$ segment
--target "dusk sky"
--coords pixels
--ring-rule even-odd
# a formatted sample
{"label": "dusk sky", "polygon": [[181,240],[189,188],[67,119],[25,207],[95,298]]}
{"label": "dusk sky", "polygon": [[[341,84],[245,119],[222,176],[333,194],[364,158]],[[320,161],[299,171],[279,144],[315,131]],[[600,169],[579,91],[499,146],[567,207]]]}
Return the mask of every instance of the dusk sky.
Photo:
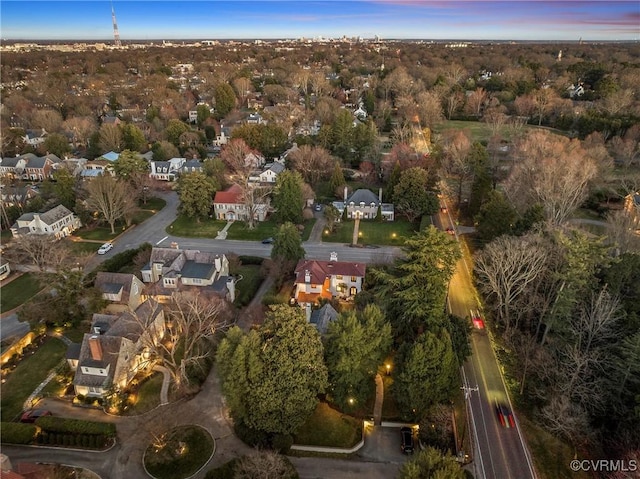
{"label": "dusk sky", "polygon": [[[384,39],[403,38],[425,39],[568,40],[640,40],[640,1],[545,1],[525,0],[504,2],[484,1],[359,0],[343,1],[241,1],[237,0],[209,1],[126,1],[114,0],[114,6],[121,40],[178,39],[252,39],[359,36],[369,38],[378,35]],[[64,40],[86,39],[113,40],[110,1],[42,1],[0,0],[0,35],[3,39]]]}

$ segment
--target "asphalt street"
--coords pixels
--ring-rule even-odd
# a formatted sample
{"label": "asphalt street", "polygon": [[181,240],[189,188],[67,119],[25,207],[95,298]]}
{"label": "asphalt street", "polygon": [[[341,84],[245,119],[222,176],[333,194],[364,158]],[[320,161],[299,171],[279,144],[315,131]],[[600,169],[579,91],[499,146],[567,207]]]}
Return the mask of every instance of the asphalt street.
{"label": "asphalt street", "polygon": [[[502,428],[496,413],[495,401],[499,400],[509,404],[509,401],[499,364],[493,350],[487,330],[474,329],[471,338],[472,355],[463,366],[463,377],[466,381],[465,385],[471,389],[468,396],[467,409],[472,424],[472,430],[475,447],[472,455],[475,477],[482,479],[520,479],[535,478],[530,458],[516,420],[516,428]],[[471,310],[478,310],[479,302],[469,267],[470,256],[462,242],[463,258],[458,262],[456,270],[449,286],[448,302],[451,313],[461,317],[471,317]],[[445,227],[452,224],[448,214],[441,214],[439,220]]]}

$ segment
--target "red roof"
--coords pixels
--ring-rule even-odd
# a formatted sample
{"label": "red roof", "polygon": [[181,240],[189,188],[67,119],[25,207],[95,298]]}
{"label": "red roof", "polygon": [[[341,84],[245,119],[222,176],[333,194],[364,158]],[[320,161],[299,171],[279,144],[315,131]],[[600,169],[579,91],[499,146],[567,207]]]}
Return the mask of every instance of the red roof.
{"label": "red roof", "polygon": [[237,204],[241,203],[240,199],[243,189],[238,185],[234,184],[225,191],[217,191],[213,203],[216,204]]}
{"label": "red roof", "polygon": [[310,281],[311,284],[323,284],[326,278],[337,275],[348,276],[365,277],[366,265],[365,263],[342,262],[334,261],[300,260],[295,270],[296,278],[295,283],[305,283],[305,274],[308,270],[311,276]]}

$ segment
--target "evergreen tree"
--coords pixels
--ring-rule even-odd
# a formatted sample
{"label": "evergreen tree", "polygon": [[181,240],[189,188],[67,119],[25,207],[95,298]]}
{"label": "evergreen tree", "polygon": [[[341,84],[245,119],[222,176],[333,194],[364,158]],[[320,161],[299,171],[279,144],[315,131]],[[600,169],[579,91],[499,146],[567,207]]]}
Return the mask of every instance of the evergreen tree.
{"label": "evergreen tree", "polygon": [[265,322],[260,328],[243,335],[234,328],[229,332],[230,339],[222,340],[217,356],[217,363],[221,365],[222,387],[232,415],[237,425],[272,434],[292,434],[306,421],[316,408],[318,394],[324,391],[327,384],[327,370],[324,364],[322,344],[317,330],[307,322],[302,309],[276,304],[267,314]]}
{"label": "evergreen tree", "polygon": [[330,180],[330,188],[332,193],[337,194],[339,191],[346,183],[342,169],[339,162],[335,162],[334,168]]}
{"label": "evergreen tree", "polygon": [[122,136],[122,144],[123,148],[136,152],[146,151],[147,147],[147,142],[143,132],[135,125],[130,123],[126,123],[121,126]]}
{"label": "evergreen tree", "polygon": [[148,173],[149,169],[149,163],[136,152],[129,150],[124,150],[119,156],[117,160],[113,162],[113,169],[117,176],[130,182],[138,173]]}
{"label": "evergreen tree", "polygon": [[414,343],[404,343],[398,352],[398,372],[394,384],[394,394],[403,418],[407,420],[414,420],[419,419],[420,415],[434,405],[448,400],[458,385],[457,360],[452,348],[451,340],[446,330],[442,329],[438,333],[427,332],[419,336]]}
{"label": "evergreen tree", "polygon": [[480,207],[480,211],[475,218],[477,232],[481,239],[488,242],[499,236],[512,233],[517,216],[517,212],[499,191],[490,191],[487,197],[487,201]]}
{"label": "evergreen tree", "polygon": [[436,195],[432,192],[427,190],[429,182],[429,175],[427,171],[419,167],[415,167],[403,171],[398,182],[394,187],[393,200],[395,208],[411,222],[424,215],[431,215],[437,212],[439,203]]}
{"label": "evergreen tree", "polygon": [[233,88],[227,83],[220,83],[214,88],[215,108],[215,115],[218,120],[222,119],[235,108],[236,102],[236,97]]}
{"label": "evergreen tree", "polygon": [[213,199],[217,186],[213,179],[200,172],[193,172],[180,177],[178,184],[178,193],[180,200],[180,212],[190,218],[195,218],[198,224],[202,218],[207,216],[211,210]]}
{"label": "evergreen tree", "polygon": [[303,193],[303,180],[301,174],[289,170],[285,170],[277,177],[275,189],[273,193],[273,204],[275,211],[274,218],[280,223],[291,222],[295,224],[301,223],[303,219],[302,209],[304,204]]}
{"label": "evergreen tree", "polygon": [[400,470],[400,479],[465,479],[467,476],[455,457],[448,453],[444,455],[438,450],[431,447],[427,447],[411,459],[403,464]]}

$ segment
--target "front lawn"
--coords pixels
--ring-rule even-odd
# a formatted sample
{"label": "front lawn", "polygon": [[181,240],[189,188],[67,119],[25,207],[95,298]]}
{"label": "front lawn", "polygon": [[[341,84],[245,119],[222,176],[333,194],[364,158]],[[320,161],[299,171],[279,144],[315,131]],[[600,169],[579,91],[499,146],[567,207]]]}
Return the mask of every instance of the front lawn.
{"label": "front lawn", "polygon": [[163,379],[163,374],[159,372],[155,372],[151,377],[147,378],[137,387],[137,391],[133,393],[135,399],[123,414],[126,415],[139,415],[149,411],[160,405],[160,395]]}
{"label": "front lawn", "polygon": [[91,253],[96,253],[101,245],[95,242],[71,241],[67,241],[72,253],[76,254]]}
{"label": "front lawn", "polygon": [[347,448],[351,448],[361,440],[362,436],[362,423],[353,417],[343,414],[331,408],[327,403],[319,402],[314,413],[300,429],[294,437],[294,443],[298,445],[306,445]]}
{"label": "front lawn", "polygon": [[115,232],[111,233],[111,227],[97,226],[95,227],[84,227],[75,232],[74,235],[86,240],[100,241],[104,241],[104,242],[112,240],[122,233],[123,227],[115,226]]}
{"label": "front lawn", "polygon": [[[381,222],[369,220],[371,221],[360,221],[359,236],[358,244],[363,245],[369,244],[374,245],[401,246],[404,244],[404,240],[412,236],[416,231],[415,225],[404,220],[398,220],[391,222]],[[353,234],[354,225],[354,221],[348,220],[336,224],[335,232],[327,234],[326,229],[322,238],[324,242],[351,243]]]}
{"label": "front lawn", "polygon": [[175,221],[171,225],[166,228],[166,232],[171,235],[182,237],[192,237],[215,238],[220,230],[222,230],[226,224],[226,222],[213,219],[203,219],[199,222],[184,215],[179,215]]}
{"label": "front lawn", "polygon": [[234,304],[239,307],[247,306],[252,300],[264,279],[261,274],[261,265],[241,265],[238,269],[238,274],[242,276],[242,279],[236,284],[236,296]]}
{"label": "front lawn", "polygon": [[1,303],[0,304],[0,312],[5,313],[3,312],[9,311],[21,305],[37,294],[42,288],[34,273],[25,273],[4,286],[0,290]]}
{"label": "front lawn", "polygon": [[156,197],[152,197],[148,198],[146,204],[139,201],[139,208],[145,210],[151,210],[156,212],[162,209],[166,206],[166,200]]}
{"label": "front lawn", "polygon": [[6,382],[2,388],[2,396],[0,402],[0,412],[2,421],[13,421],[22,411],[24,402],[42,381],[46,378],[50,371],[54,368],[64,359],[67,349],[66,345],[60,340],[56,338],[48,337],[33,354],[21,360],[15,369],[7,377]]}

